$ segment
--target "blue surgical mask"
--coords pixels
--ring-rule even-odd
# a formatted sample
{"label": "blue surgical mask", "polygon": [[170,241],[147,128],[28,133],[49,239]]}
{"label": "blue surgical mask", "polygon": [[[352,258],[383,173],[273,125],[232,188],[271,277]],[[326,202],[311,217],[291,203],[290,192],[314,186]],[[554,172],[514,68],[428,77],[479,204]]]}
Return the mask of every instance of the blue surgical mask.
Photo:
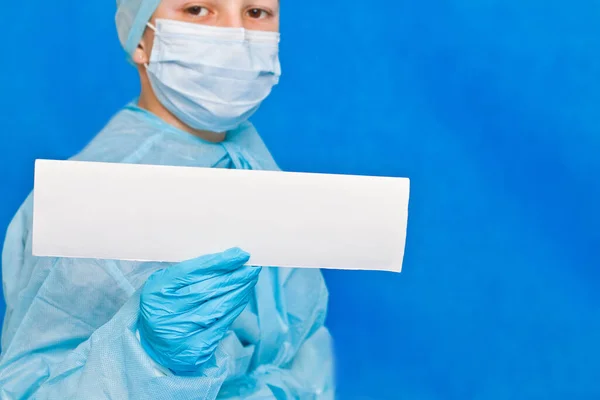
{"label": "blue surgical mask", "polygon": [[148,76],[155,94],[162,105],[184,123],[194,129],[215,132],[224,132],[234,129],[256,112],[263,100],[270,94],[272,87],[278,83],[281,72],[279,57],[279,33],[275,32],[252,31],[241,28],[223,28],[170,20],[158,19],[155,26],[149,25],[156,33],[150,61],[147,66]]}

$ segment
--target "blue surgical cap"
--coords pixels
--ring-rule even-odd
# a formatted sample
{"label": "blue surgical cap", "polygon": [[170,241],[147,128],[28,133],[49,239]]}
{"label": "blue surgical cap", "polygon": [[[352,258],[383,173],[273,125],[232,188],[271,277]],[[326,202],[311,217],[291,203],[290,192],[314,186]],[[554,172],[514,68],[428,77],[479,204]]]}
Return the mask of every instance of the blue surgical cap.
{"label": "blue surgical cap", "polygon": [[136,49],[141,40],[145,30],[146,25],[157,8],[161,0],[117,0],[116,24],[119,38],[122,45],[126,52],[131,56]]}

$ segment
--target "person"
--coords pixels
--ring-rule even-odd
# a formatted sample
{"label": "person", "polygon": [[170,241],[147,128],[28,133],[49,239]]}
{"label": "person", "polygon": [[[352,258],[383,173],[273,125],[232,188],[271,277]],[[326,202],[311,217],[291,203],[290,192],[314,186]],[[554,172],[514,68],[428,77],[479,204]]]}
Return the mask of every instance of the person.
{"label": "person", "polygon": [[[2,259],[3,285],[7,308],[2,334],[0,366],[0,399],[105,399],[169,399],[328,399],[334,396],[332,340],[324,325],[329,295],[320,270],[246,267],[249,255],[236,248],[177,264],[60,258],[39,258],[32,255],[32,195],[23,204],[8,228]],[[249,119],[279,80],[279,0],[223,0],[203,2],[184,0],[118,0],[116,20],[119,38],[131,62],[138,69],[141,82],[141,96],[116,114],[100,134],[74,160],[245,169],[279,169]]]}

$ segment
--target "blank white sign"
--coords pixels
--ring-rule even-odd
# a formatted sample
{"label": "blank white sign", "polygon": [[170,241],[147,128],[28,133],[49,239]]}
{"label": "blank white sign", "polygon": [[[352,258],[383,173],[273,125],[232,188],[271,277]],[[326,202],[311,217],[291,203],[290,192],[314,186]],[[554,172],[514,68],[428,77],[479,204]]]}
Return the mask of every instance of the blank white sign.
{"label": "blank white sign", "polygon": [[401,271],[405,245],[409,196],[409,179],[392,178],[180,167],[84,162],[37,160],[35,174],[33,239],[33,255],[41,256],[177,262],[239,246],[252,255],[249,265],[364,270]]}

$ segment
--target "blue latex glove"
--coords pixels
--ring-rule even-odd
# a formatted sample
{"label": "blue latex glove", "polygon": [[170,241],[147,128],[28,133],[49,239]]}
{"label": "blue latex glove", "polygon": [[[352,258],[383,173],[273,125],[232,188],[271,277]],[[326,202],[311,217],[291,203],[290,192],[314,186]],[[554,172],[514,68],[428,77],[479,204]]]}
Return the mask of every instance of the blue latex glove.
{"label": "blue latex glove", "polygon": [[227,333],[231,325],[247,305],[258,279],[261,268],[244,266],[250,255],[239,249],[232,249],[223,253],[205,256],[178,264],[156,272],[147,281],[141,293],[140,306],[139,329],[142,346],[155,361],[174,372],[180,374],[193,373],[212,357],[217,346]]}

